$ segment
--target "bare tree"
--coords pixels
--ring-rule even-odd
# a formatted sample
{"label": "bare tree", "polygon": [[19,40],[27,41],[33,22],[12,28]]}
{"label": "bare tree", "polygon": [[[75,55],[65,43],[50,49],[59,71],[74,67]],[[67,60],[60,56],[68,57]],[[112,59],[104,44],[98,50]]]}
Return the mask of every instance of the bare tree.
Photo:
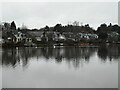
{"label": "bare tree", "polygon": [[27,29],[27,26],[23,23],[21,27],[21,29]]}
{"label": "bare tree", "polygon": [[79,22],[78,21],[74,21],[73,24],[75,26],[79,26]]}

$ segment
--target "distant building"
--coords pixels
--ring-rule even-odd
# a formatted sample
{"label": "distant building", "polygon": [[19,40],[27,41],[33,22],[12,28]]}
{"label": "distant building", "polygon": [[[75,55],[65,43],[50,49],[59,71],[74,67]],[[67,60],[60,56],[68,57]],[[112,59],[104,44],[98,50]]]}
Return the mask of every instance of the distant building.
{"label": "distant building", "polygon": [[70,39],[71,41],[75,41],[75,39],[76,35],[70,32],[68,33],[63,33],[63,34],[68,42]]}
{"label": "distant building", "polygon": [[29,31],[26,33],[30,34],[33,38],[34,37],[38,42],[41,41],[43,40],[41,39],[43,34],[43,31]]}
{"label": "distant building", "polygon": [[119,35],[117,32],[110,32],[112,33],[108,33],[108,38],[107,42],[110,42],[114,43],[118,41]]}
{"label": "distant building", "polygon": [[18,32],[14,34],[13,42],[16,43],[18,43],[22,41],[23,39],[24,37],[25,39],[25,35],[21,32]]}

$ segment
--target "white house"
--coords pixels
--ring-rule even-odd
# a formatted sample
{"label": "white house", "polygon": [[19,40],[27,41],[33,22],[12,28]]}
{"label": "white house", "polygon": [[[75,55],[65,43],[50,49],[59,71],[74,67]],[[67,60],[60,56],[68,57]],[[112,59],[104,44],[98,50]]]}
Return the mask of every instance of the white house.
{"label": "white house", "polygon": [[20,32],[19,32],[14,35],[15,37],[15,39],[13,39],[13,42],[17,43],[22,41],[23,39],[23,34]]}

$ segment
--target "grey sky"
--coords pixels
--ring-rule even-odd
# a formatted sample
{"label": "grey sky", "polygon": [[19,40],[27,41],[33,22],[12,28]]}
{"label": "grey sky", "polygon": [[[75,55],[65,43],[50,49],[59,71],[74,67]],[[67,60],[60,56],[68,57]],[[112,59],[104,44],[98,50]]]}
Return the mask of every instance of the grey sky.
{"label": "grey sky", "polygon": [[6,2],[2,3],[2,21],[10,22],[14,20],[16,22],[17,26],[21,26],[23,22],[28,28],[40,28],[45,26],[46,25],[50,26],[54,26],[55,24],[60,23],[64,25],[68,24],[68,22],[72,22],[76,20],[80,22],[81,23],[82,21],[84,25],[85,24],[89,23],[90,25],[91,26],[95,28],[101,24],[101,23],[105,23],[109,24],[110,23],[117,24],[118,22],[118,3],[116,2]]}
{"label": "grey sky", "polygon": [[118,7],[118,23],[120,26],[120,2],[119,0]]}

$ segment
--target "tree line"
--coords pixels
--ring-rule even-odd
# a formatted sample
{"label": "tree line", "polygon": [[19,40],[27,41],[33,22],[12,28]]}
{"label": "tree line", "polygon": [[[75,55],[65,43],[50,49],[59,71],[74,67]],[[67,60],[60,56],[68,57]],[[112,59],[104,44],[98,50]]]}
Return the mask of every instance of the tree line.
{"label": "tree line", "polygon": [[98,30],[96,30],[89,26],[89,24],[79,26],[78,24],[73,24],[69,25],[69,24],[64,26],[61,24],[56,24],[55,26],[51,27],[50,28],[47,24],[45,27],[38,29],[29,29],[24,25],[20,28],[19,26],[17,29],[15,22],[13,21],[10,23],[5,22],[3,25],[0,25],[0,29],[2,32],[3,38],[4,38],[11,35],[11,31],[14,30],[22,31],[24,33],[30,30],[33,31],[43,31],[44,33],[49,31],[60,32],[61,34],[65,32],[71,32],[75,34],[78,33],[86,33],[97,34],[98,36],[99,41],[104,42],[106,42],[108,39],[109,43],[111,41],[120,42],[120,26],[116,24],[117,25],[113,25],[110,23],[109,25],[105,24],[106,23],[100,25],[97,29]]}

